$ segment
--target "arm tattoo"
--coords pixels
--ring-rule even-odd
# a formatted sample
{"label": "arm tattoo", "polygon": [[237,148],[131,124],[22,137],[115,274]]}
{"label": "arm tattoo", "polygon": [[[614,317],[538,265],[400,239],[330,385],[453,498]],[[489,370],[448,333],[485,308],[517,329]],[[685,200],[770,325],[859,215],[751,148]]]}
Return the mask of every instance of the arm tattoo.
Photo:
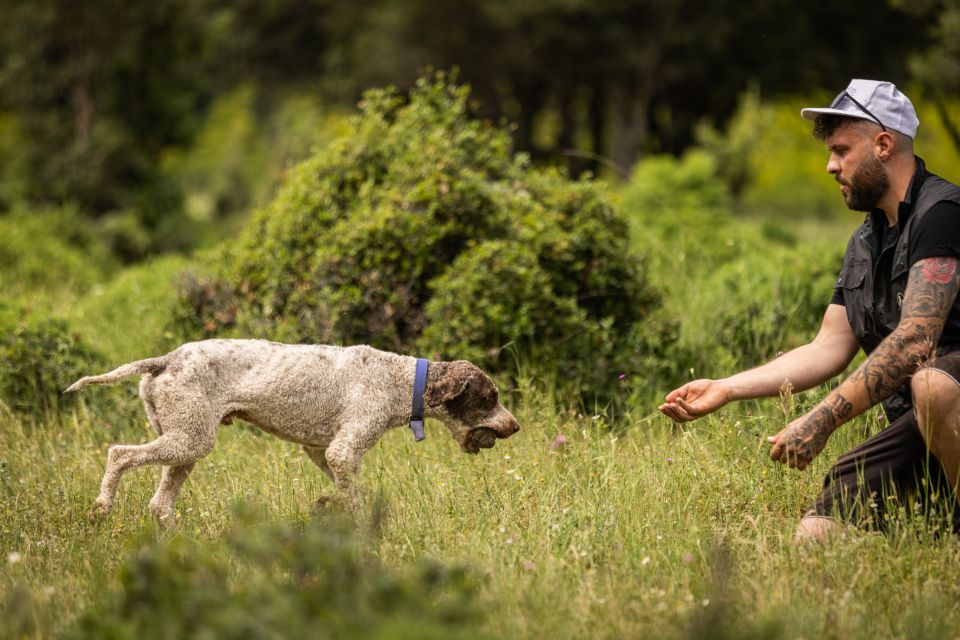
{"label": "arm tattoo", "polygon": [[915,263],[909,272],[906,296],[903,303],[902,318],[940,318],[945,320],[957,291],[957,258],[929,258]]}
{"label": "arm tattoo", "polygon": [[842,421],[838,421],[833,408],[827,405],[821,405],[814,409],[808,418],[794,429],[784,444],[784,454],[788,459],[792,458],[799,462],[808,463],[824,449],[830,435]]}
{"label": "arm tattoo", "polygon": [[856,372],[850,377],[851,381],[864,381],[871,404],[875,404],[887,398],[899,388],[932,354],[939,340],[944,324],[960,288],[960,272],[957,259],[952,257],[936,257],[918,261],[910,270],[900,321],[897,327],[876,349]]}

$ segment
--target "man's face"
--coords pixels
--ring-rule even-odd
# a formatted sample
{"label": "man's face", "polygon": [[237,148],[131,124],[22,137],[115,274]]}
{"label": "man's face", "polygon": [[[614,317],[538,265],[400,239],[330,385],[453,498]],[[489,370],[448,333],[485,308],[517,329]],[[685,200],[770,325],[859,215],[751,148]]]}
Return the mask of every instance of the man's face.
{"label": "man's face", "polygon": [[874,153],[874,137],[864,132],[860,126],[847,124],[840,127],[825,141],[830,154],[827,168],[828,173],[832,174],[840,185],[841,192],[849,209],[859,211],[869,211],[878,206],[881,199],[889,189],[890,183],[883,164]]}

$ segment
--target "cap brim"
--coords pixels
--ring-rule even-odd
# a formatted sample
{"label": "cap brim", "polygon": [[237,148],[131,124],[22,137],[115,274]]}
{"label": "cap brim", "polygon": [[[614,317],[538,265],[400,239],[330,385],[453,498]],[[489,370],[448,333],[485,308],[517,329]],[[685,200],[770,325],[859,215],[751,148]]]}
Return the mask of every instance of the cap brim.
{"label": "cap brim", "polygon": [[808,121],[814,121],[819,115],[834,115],[852,118],[862,119],[874,122],[870,117],[862,113],[831,108],[805,108],[801,110],[801,116]]}

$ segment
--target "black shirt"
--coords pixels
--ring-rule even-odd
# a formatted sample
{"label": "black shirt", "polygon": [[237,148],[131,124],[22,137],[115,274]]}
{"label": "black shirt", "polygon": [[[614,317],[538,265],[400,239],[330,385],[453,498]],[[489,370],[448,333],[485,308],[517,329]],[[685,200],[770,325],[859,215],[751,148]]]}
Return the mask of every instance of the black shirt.
{"label": "black shirt", "polygon": [[[960,258],[960,205],[954,202],[944,201],[933,205],[913,232],[910,238],[910,256],[914,264],[923,259],[934,257],[953,257]],[[900,225],[886,226],[883,234],[876,234],[874,250],[878,252],[880,256],[876,266],[875,297],[877,308],[886,308],[888,302],[885,298],[890,290],[881,284],[889,281],[891,276],[895,244],[899,238]],[[960,324],[947,322],[941,337],[941,344],[960,344]],[[836,287],[830,304],[844,305],[843,289]],[[886,217],[882,211],[878,210],[872,215]],[[901,202],[901,214],[905,205]]]}

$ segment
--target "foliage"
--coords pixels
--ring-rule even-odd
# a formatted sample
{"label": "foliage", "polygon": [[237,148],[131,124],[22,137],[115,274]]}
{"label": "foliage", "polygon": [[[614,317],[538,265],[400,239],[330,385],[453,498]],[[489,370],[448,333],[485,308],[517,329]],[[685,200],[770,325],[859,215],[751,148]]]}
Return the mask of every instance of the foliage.
{"label": "foliage", "polygon": [[[70,637],[106,639],[143,638],[201,638],[248,639],[286,637],[349,638],[483,638],[472,626],[482,614],[476,596],[482,583],[471,571],[426,560],[401,572],[383,566],[365,547],[362,535],[346,520],[330,516],[303,523],[237,527],[226,538],[235,557],[223,560],[184,538],[162,544],[146,541],[127,561],[120,571],[119,590],[91,606]],[[242,563],[242,575],[234,579],[232,564]]]}
{"label": "foliage", "polygon": [[914,78],[923,86],[933,101],[942,125],[956,153],[960,154],[960,122],[955,118],[956,110],[951,108],[951,102],[960,90],[960,28],[960,3],[956,0],[932,0],[912,3],[901,0],[893,0],[893,4],[909,12],[934,18],[936,23],[930,29],[932,41],[925,51],[914,53],[910,60],[910,69]]}
{"label": "foliage", "polygon": [[146,261],[122,270],[113,278],[89,292],[65,314],[71,325],[82,335],[95,344],[97,350],[102,353],[108,365],[113,366],[162,353],[173,347],[174,337],[165,332],[174,310],[178,309],[176,283],[182,273],[196,263],[179,256],[167,256]]}
{"label": "foliage", "polygon": [[[204,217],[256,206],[272,184],[290,139],[277,134],[292,95],[327,107],[350,108],[365,87],[393,84],[407,90],[424,67],[459,68],[483,103],[482,114],[492,120],[509,119],[517,148],[554,163],[569,162],[572,175],[608,167],[626,168],[650,152],[679,154],[694,144],[697,125],[706,116],[720,128],[737,107],[737,96],[756,85],[773,98],[846,82],[838,58],[870,77],[903,77],[910,52],[925,49],[929,41],[949,54],[953,4],[925,1],[926,11],[860,0],[803,10],[784,0],[756,0],[706,7],[691,0],[628,3],[563,0],[445,4],[434,0],[368,0],[354,4],[331,0],[134,0],[119,7],[110,1],[0,0],[0,213],[23,201],[30,206],[73,203],[84,217],[110,219],[104,226],[118,257],[129,263],[163,251],[190,249],[230,231]],[[871,45],[873,35],[893,22],[900,26],[879,51]],[[799,71],[793,61],[796,51],[804,51],[804,66]]]}
{"label": "foliage", "polygon": [[796,236],[778,220],[764,217],[758,225],[731,216],[726,178],[720,175],[715,154],[695,151],[681,158],[651,157],[638,164],[622,192],[625,214],[635,223],[637,245],[652,255],[651,275],[665,291],[663,315],[680,322],[679,338],[668,356],[674,362],[672,384],[680,384],[694,370],[700,375],[719,375],[761,363],[814,337],[830,297],[845,243],[843,237],[800,245]]}
{"label": "foliage", "polygon": [[51,209],[29,210],[19,208],[7,216],[0,216],[0,285],[8,301],[18,298],[35,301],[45,294],[54,297],[72,292],[82,292],[99,282],[115,264],[107,248],[88,225],[70,209]]}
{"label": "foliage", "polygon": [[636,246],[652,255],[656,272],[664,277],[661,285],[669,289],[682,288],[692,280],[701,276],[702,270],[737,255],[743,247],[731,242],[717,242],[718,238],[727,238],[733,223],[730,213],[730,196],[725,182],[718,176],[717,160],[705,151],[694,150],[679,159],[668,156],[651,156],[636,165],[629,180],[622,188],[623,209],[634,225]]}
{"label": "foliage", "polygon": [[76,398],[62,395],[64,389],[79,378],[102,366],[102,358],[73,332],[65,321],[53,318],[19,317],[8,308],[0,308],[0,399],[13,410],[41,417],[55,413],[63,407],[74,405]]}
{"label": "foliage", "polygon": [[[697,337],[696,362],[691,365],[698,371],[715,375],[742,367],[761,364],[792,348],[809,341],[815,336],[829,302],[842,259],[843,241],[813,244],[789,249],[776,248],[750,253],[717,268],[704,282],[702,298],[695,303],[697,309],[710,316],[710,322],[690,327]],[[696,318],[708,317],[692,310]]]}
{"label": "foliage", "polygon": [[588,396],[608,391],[615,372],[625,361],[670,343],[669,327],[648,320],[658,305],[658,295],[647,282],[643,261],[629,250],[627,226],[599,184],[586,181],[571,182],[555,172],[530,169],[523,156],[512,157],[508,133],[469,116],[468,89],[455,86],[441,75],[420,82],[407,101],[394,91],[370,91],[365,97],[362,115],[354,121],[353,131],[293,170],[276,199],[259,213],[234,249],[223,252],[221,282],[194,279],[181,288],[182,309],[176,323],[209,332],[225,327],[243,335],[259,335],[287,341],[367,343],[396,352],[418,349],[448,357],[476,357],[479,365],[504,365],[501,347],[513,341],[525,352],[541,348],[545,360],[570,372]]}
{"label": "foliage", "polygon": [[753,183],[758,166],[764,159],[755,150],[757,139],[765,135],[773,123],[773,107],[761,103],[759,92],[754,88],[741,97],[737,110],[731,117],[724,132],[720,132],[707,122],[702,122],[695,130],[698,148],[702,149],[714,158],[717,175],[725,184],[728,192],[734,202],[739,201],[745,189]]}

